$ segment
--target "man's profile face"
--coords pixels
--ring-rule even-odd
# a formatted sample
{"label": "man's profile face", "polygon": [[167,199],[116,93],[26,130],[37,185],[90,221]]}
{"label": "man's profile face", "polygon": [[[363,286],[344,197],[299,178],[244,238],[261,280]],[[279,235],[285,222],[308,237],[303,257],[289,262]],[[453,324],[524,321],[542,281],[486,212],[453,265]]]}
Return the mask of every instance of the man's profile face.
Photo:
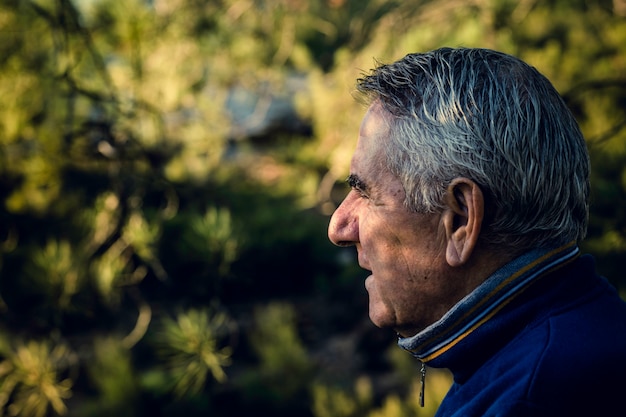
{"label": "man's profile face", "polygon": [[358,253],[358,264],[371,273],[364,282],[369,295],[369,317],[376,326],[394,328],[401,336],[412,336],[437,320],[462,297],[451,268],[446,262],[446,236],[440,214],[421,214],[408,211],[404,204],[405,192],[399,179],[386,168],[383,146],[388,145],[389,130],[385,110],[375,102],[369,109],[363,120],[356,149],[352,159],[348,181],[352,189],[332,216],[328,232],[330,240],[337,245],[354,245]]}

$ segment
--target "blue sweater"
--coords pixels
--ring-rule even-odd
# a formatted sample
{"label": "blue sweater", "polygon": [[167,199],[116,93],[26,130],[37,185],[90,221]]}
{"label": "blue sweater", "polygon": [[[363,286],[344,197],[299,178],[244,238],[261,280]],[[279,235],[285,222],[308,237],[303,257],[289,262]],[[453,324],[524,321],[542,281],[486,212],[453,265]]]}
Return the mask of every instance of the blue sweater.
{"label": "blue sweater", "polygon": [[454,382],[438,411],[437,416],[547,416],[626,416],[626,304],[606,280],[596,275],[593,259],[589,255],[579,256],[579,249],[573,244],[551,251],[532,251],[504,266],[436,323],[414,337],[399,340],[399,344],[429,366],[449,368],[454,377]]}

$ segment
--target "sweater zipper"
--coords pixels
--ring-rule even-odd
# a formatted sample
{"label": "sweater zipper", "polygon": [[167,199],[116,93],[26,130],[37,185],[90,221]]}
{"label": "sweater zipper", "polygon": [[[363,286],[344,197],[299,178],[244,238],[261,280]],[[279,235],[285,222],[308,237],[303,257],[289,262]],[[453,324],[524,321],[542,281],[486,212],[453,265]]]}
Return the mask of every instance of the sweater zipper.
{"label": "sweater zipper", "polygon": [[425,384],[426,370],[426,366],[424,362],[421,362],[420,377],[420,386],[419,403],[420,407],[424,407],[424,400]]}

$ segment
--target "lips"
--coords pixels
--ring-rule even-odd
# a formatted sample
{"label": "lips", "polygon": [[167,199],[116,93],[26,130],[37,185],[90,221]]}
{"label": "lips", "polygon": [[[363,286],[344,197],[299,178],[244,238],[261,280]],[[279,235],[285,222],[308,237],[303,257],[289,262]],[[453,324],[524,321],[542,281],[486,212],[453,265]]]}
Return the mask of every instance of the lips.
{"label": "lips", "polygon": [[366,258],[362,251],[359,250],[358,253],[358,263],[361,268],[367,270],[371,272],[371,268],[368,263]]}

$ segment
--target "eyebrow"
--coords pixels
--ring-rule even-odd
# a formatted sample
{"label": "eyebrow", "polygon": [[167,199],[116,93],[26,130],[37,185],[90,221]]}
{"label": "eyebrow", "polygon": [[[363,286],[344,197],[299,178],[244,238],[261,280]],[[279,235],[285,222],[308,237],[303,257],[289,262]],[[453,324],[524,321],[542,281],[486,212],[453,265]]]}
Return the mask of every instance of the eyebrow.
{"label": "eyebrow", "polygon": [[367,184],[357,175],[355,174],[351,174],[347,177],[346,181],[350,187],[351,187],[358,190],[364,192],[368,192],[368,188]]}

